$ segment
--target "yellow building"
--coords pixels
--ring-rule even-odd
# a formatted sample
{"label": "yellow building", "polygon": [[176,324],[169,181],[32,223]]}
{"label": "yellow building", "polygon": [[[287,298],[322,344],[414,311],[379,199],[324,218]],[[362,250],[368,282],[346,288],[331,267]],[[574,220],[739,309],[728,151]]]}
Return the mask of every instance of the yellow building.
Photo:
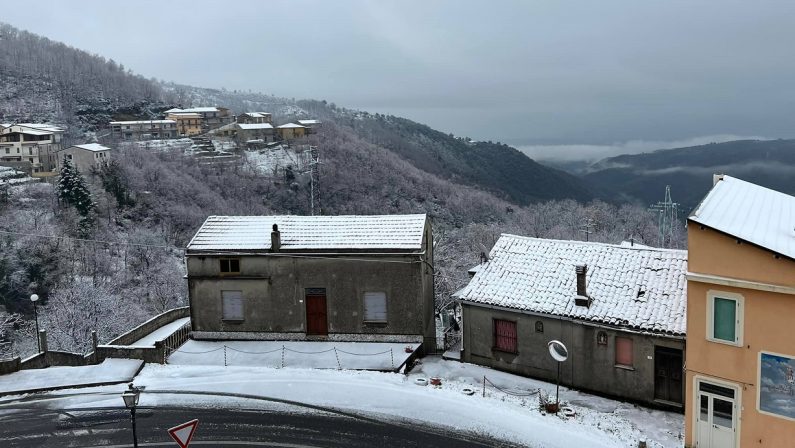
{"label": "yellow building", "polygon": [[306,136],[306,127],[301,125],[292,123],[288,123],[277,127],[277,132],[280,137],[284,140],[289,140]]}
{"label": "yellow building", "polygon": [[795,304],[795,197],[727,176],[715,176],[715,185],[688,220],[689,270],[687,280],[687,314],[685,446],[702,448],[775,447],[795,446]]}
{"label": "yellow building", "polygon": [[178,135],[183,136],[190,136],[202,134],[202,115],[198,113],[182,112],[172,112],[167,115],[165,119],[175,121]]}

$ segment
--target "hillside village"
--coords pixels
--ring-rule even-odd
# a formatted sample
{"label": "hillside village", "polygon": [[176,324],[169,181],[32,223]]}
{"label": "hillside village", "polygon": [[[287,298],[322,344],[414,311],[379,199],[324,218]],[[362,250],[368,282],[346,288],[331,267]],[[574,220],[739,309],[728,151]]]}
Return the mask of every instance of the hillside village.
{"label": "hillside village", "polygon": [[[452,136],[398,117],[342,109],[325,101],[292,102],[280,110],[259,107],[267,102],[222,103],[196,98],[165,85],[134,78],[130,82],[145,95],[106,98],[65,119],[15,120],[19,117],[47,117],[21,99],[0,125],[0,446],[55,443],[85,437],[97,446],[107,445],[130,417],[136,447],[136,410],[142,446],[163,444],[165,430],[191,412],[246,421],[285,412],[287,419],[250,437],[259,443],[263,433],[299,434],[306,415],[326,415],[393,428],[397,433],[422,432],[439,446],[690,448],[785,447],[795,439],[795,350],[789,330],[795,307],[795,196],[723,172],[699,175],[698,183],[710,186],[691,209],[674,202],[667,187],[664,201],[651,205],[617,198],[580,178],[536,163],[508,145]],[[55,415],[56,422],[15,434],[32,414]],[[102,60],[117,87],[132,75]],[[623,172],[611,165],[601,173],[617,183]],[[299,446],[297,437],[271,440],[275,446]],[[424,446],[422,440],[399,439],[398,446]],[[362,438],[354,426],[341,432]],[[375,447],[382,439],[361,439]]]}
{"label": "hillside village", "polygon": [[[688,219],[688,250],[657,248],[629,241],[619,244],[549,239],[504,233],[468,272],[469,282],[439,306],[435,292],[433,221],[427,214],[307,216],[208,216],[184,250],[189,307],[170,309],[104,344],[94,335],[87,354],[49,349],[48,334],[58,329],[40,329],[37,354],[0,362],[0,394],[19,394],[15,379],[52,369],[88,369],[118,360],[195,366],[244,362],[265,368],[284,367],[353,369],[416,374],[429,359],[486,367],[524,377],[563,385],[570,389],[674,412],[683,421],[658,441],[637,432],[632,438],[643,446],[723,446],[758,438],[771,446],[782,446],[791,436],[791,427],[779,417],[795,418],[777,397],[792,395],[791,373],[795,355],[789,354],[786,334],[771,333],[770,328],[786,328],[791,309],[785,299],[795,291],[792,225],[786,221],[795,211],[795,198],[735,178],[715,175],[713,188]],[[64,144],[63,128],[49,124],[9,123],[0,128],[0,159],[5,183],[52,182],[64,186],[64,179],[108,167],[116,146],[142,151],[181,147],[186,155],[219,166],[249,153],[273,155],[268,169],[281,176],[312,166],[318,152],[307,150],[310,160],[299,161],[303,139],[322,130],[320,120],[303,119],[275,126],[269,112],[247,112],[234,116],[223,106],[166,109],[163,120],[110,121],[103,143]],[[547,414],[590,412],[552,397],[541,385],[537,392],[541,411]],[[45,373],[31,390],[46,390],[81,384],[52,382]],[[551,357],[547,345],[554,339],[564,346],[561,359]],[[301,353],[331,353],[337,357],[301,359]],[[731,261],[754,259],[754,272]],[[736,203],[741,213],[726,211],[726,203]],[[484,377],[481,386],[504,390]],[[224,356],[195,356],[223,349]],[[278,159],[277,152],[293,155]]]}

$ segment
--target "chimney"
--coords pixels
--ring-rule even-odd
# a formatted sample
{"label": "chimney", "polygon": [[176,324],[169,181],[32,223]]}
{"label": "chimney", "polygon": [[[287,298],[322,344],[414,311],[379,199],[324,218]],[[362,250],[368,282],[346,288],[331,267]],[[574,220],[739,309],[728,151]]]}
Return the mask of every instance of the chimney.
{"label": "chimney", "polygon": [[723,174],[713,174],[713,187],[720,181],[722,181],[724,176]]}
{"label": "chimney", "polygon": [[271,235],[271,252],[279,252],[281,245],[280,231],[278,229],[278,224],[273,224]]}
{"label": "chimney", "polygon": [[575,268],[576,273],[577,295],[575,299],[575,305],[580,306],[584,306],[589,308],[591,303],[591,298],[587,294],[586,283],[587,265],[577,265]]}

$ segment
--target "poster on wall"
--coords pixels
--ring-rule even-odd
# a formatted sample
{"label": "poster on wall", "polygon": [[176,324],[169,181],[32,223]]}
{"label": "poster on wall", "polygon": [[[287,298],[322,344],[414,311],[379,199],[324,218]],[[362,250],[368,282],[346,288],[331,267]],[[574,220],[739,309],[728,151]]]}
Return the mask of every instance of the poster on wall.
{"label": "poster on wall", "polygon": [[795,420],[795,357],[772,353],[760,352],[759,411]]}

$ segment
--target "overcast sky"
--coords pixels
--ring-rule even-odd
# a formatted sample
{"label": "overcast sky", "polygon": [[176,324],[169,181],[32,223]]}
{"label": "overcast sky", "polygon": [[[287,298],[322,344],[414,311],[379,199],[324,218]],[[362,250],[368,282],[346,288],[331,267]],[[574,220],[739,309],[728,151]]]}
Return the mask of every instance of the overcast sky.
{"label": "overcast sky", "polygon": [[287,97],[323,99],[348,107],[409,117],[443,131],[483,140],[496,140],[537,150],[573,153],[598,148],[630,152],[647,143],[732,139],[736,136],[795,137],[795,5],[793,1],[676,0],[654,1],[460,1],[395,0],[349,1],[129,1],[19,1],[4,1],[0,20],[112,59],[145,76],[206,87],[261,91]]}

